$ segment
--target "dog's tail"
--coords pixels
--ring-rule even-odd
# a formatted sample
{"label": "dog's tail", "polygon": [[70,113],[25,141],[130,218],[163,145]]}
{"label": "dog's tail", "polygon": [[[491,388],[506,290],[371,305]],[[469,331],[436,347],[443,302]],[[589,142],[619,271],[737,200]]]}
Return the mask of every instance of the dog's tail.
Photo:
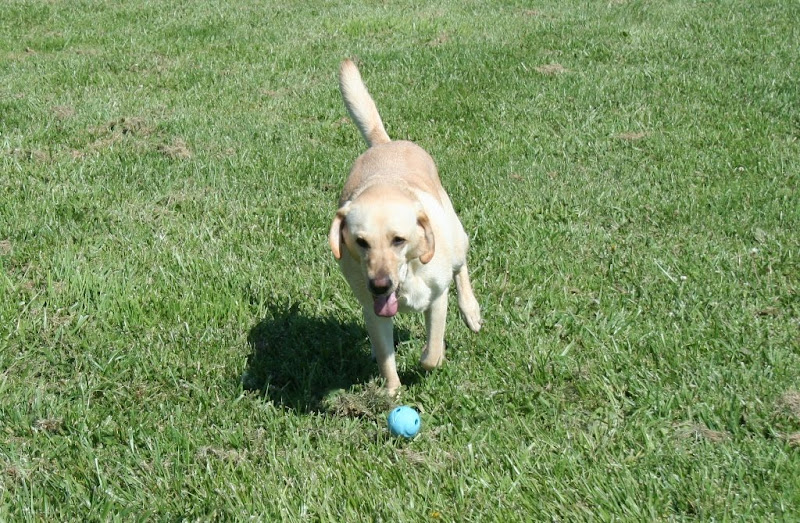
{"label": "dog's tail", "polygon": [[351,60],[347,59],[341,63],[339,80],[340,90],[346,107],[352,119],[359,129],[369,147],[376,145],[391,142],[390,138],[386,132],[375,104],[368,92],[357,67]]}

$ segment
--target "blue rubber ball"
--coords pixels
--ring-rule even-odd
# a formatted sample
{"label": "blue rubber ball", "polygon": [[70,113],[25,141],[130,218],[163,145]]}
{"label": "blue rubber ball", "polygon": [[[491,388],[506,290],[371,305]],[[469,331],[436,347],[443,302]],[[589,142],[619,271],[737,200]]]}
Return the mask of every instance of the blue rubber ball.
{"label": "blue rubber ball", "polygon": [[408,406],[395,407],[389,414],[388,419],[388,426],[389,430],[393,436],[398,436],[410,439],[414,437],[419,431],[421,427],[421,421],[419,415],[416,410]]}

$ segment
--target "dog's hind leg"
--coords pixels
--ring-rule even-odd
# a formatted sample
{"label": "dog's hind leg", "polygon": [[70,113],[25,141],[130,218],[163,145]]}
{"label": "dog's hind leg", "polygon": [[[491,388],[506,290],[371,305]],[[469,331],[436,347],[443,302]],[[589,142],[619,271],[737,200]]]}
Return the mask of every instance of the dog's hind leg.
{"label": "dog's hind leg", "polygon": [[458,299],[458,304],[463,322],[474,332],[479,332],[482,323],[480,307],[474,294],[468,272],[466,262],[456,274],[455,272],[455,280]]}

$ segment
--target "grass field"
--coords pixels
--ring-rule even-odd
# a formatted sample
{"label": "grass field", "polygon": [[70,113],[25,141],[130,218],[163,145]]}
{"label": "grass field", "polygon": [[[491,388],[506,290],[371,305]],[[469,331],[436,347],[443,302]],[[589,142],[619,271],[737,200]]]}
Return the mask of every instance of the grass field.
{"label": "grass field", "polygon": [[[800,3],[787,1],[585,1],[485,2],[448,0],[425,7],[416,2],[84,1],[8,0],[0,12],[0,520],[522,521],[633,520],[795,520],[800,518],[800,56]],[[336,74],[340,60],[355,56],[392,137],[415,140],[431,152],[472,241],[469,263],[486,322],[478,336],[467,331],[451,301],[447,365],[427,375],[416,365],[424,335],[420,316],[398,321],[398,361],[405,386],[398,401],[420,409],[424,430],[411,443],[390,439],[384,424],[391,402],[383,398],[359,310],[329,251],[326,236],[341,185],[363,143],[339,99]]]}

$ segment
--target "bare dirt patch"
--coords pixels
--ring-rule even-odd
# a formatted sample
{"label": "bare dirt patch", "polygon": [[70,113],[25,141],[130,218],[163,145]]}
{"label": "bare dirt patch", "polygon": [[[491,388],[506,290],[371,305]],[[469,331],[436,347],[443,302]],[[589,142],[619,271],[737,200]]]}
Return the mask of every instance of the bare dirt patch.
{"label": "bare dirt patch", "polygon": [[369,418],[376,419],[393,408],[393,401],[374,383],[370,383],[363,390],[350,392],[342,390],[336,391],[324,398],[322,404],[325,411],[335,416],[357,418]]}
{"label": "bare dirt patch", "polygon": [[143,118],[135,117],[124,117],[108,123],[108,130],[114,133],[118,133],[122,135],[148,135],[152,133],[152,129],[147,124]]}
{"label": "bare dirt patch", "polygon": [[553,64],[548,64],[539,66],[535,68],[537,72],[546,75],[555,75],[562,74],[568,72],[566,68],[560,64],[556,63],[551,63]]}
{"label": "bare dirt patch", "polygon": [[40,419],[35,421],[32,426],[33,430],[38,432],[57,433],[61,431],[63,427],[63,420],[57,419],[47,418],[49,419]]}
{"label": "bare dirt patch", "polygon": [[796,419],[800,421],[800,392],[794,391],[788,391],[781,396],[776,402],[779,409],[789,414]]}
{"label": "bare dirt patch", "polygon": [[209,461],[212,459],[228,462],[236,464],[243,462],[247,457],[247,450],[241,451],[230,449],[222,449],[206,446],[199,449],[196,454],[197,458],[202,460]]}
{"label": "bare dirt patch", "polygon": [[67,119],[75,115],[75,110],[73,107],[66,105],[57,105],[52,108],[52,112],[58,119],[63,120]]}
{"label": "bare dirt patch", "polygon": [[[137,141],[141,141],[149,137],[154,131],[144,118],[136,117],[123,117],[99,126],[95,127],[89,129],[89,134],[93,140],[85,147],[89,151],[97,151],[111,147],[124,141],[135,137]],[[82,156],[81,154],[71,153],[73,158],[78,158]]]}
{"label": "bare dirt patch", "polygon": [[614,135],[614,137],[621,140],[630,141],[638,141],[643,139],[647,137],[648,133],[641,131],[639,132],[629,132],[621,133]]}
{"label": "bare dirt patch", "polygon": [[442,32],[435,38],[429,41],[427,45],[434,47],[439,46],[446,43],[450,40],[450,36],[446,32]]}
{"label": "bare dirt patch", "polygon": [[192,157],[192,153],[185,142],[181,139],[176,139],[170,144],[163,144],[158,146],[157,150],[165,156],[171,159],[188,159]]}
{"label": "bare dirt patch", "polygon": [[12,245],[10,241],[11,240],[0,240],[0,255],[9,255],[13,252]]}
{"label": "bare dirt patch", "polygon": [[30,148],[15,148],[8,151],[8,155],[20,161],[29,161],[41,163],[45,163],[51,160],[50,154],[46,151]]}
{"label": "bare dirt patch", "polygon": [[724,431],[719,431],[713,430],[700,423],[690,423],[692,424],[678,425],[677,428],[677,433],[679,437],[687,439],[693,439],[696,441],[706,440],[715,443],[720,443],[726,441],[730,438],[730,434]]}
{"label": "bare dirt patch", "polygon": [[266,88],[259,91],[263,96],[270,98],[279,98],[291,95],[292,94],[290,90],[286,88],[274,89],[266,89]]}

